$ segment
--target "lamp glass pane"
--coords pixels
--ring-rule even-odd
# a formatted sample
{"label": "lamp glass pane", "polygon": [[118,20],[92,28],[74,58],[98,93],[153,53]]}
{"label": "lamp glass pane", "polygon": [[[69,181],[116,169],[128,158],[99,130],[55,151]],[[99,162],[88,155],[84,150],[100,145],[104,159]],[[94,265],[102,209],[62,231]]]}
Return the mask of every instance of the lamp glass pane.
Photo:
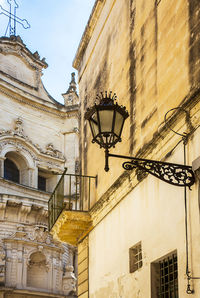
{"label": "lamp glass pane", "polygon": [[122,115],[118,112],[116,111],[115,125],[114,130],[115,133],[118,137],[120,134],[121,128],[123,124],[124,119]]}
{"label": "lamp glass pane", "polygon": [[113,115],[113,110],[102,110],[102,111],[101,110],[99,111],[100,125],[102,134],[104,132],[110,132],[112,131]]}
{"label": "lamp glass pane", "polygon": [[90,119],[90,123],[92,131],[94,137],[96,137],[96,136],[99,132],[97,121],[97,115],[95,112]]}

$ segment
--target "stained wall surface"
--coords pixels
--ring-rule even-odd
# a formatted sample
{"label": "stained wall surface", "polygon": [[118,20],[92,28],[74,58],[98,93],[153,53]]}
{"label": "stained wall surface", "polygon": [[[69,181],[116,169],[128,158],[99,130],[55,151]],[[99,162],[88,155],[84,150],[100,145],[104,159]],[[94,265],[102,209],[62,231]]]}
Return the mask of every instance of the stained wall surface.
{"label": "stained wall surface", "polygon": [[[111,152],[117,154],[130,155],[150,159],[179,163],[184,164],[184,148],[181,135],[189,134],[186,144],[186,163],[194,166],[196,181],[191,191],[187,191],[189,265],[192,276],[200,276],[198,265],[199,251],[198,243],[200,234],[199,227],[198,179],[199,135],[199,60],[199,48],[200,39],[198,34],[200,6],[198,1],[191,2],[186,0],[172,1],[107,0],[101,1],[96,0],[94,7],[75,57],[74,64],[79,73],[79,84],[82,114],[80,148],[83,174],[98,175],[98,184],[95,198],[90,206],[94,229],[89,234],[89,293],[89,297],[152,297],[151,273],[152,263],[157,262],[170,253],[176,252],[178,257],[178,281],[179,297],[187,297],[185,212],[184,205],[184,188],[167,184],[151,176],[138,175],[137,171],[127,172],[122,169],[120,160],[110,158],[110,172],[104,173],[104,151],[91,142],[92,138],[89,126],[84,117],[85,110],[94,104],[97,92],[113,90],[117,95],[119,104],[125,105],[130,115],[125,124],[121,141]],[[129,249],[139,242],[142,244],[143,266],[137,272],[129,273]],[[197,298],[200,294],[200,280],[192,280],[191,285]],[[167,115],[166,125],[164,120],[165,114],[172,109]],[[172,132],[169,127],[178,133]]]}

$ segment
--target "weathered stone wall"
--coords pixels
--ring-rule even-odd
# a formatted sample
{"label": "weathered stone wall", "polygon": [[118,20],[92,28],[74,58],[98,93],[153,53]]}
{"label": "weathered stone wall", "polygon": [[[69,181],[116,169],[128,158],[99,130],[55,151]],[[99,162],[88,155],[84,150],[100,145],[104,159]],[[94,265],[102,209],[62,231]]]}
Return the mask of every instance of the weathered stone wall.
{"label": "weathered stone wall", "polygon": [[[126,121],[122,137],[122,143],[117,144],[115,149],[110,150],[116,154],[131,155],[151,159],[168,161],[183,164],[184,159],[182,137],[170,131],[169,126],[181,134],[188,133],[189,137],[186,147],[186,162],[191,165],[193,161],[199,157],[200,94],[199,89],[199,46],[200,38],[198,33],[200,8],[199,1],[173,1],[107,0],[103,1],[97,0],[74,60],[74,66],[78,69],[82,116],[81,121],[81,153],[83,174],[98,175],[97,195],[90,213],[92,217],[94,229],[89,233],[89,297],[151,297],[151,263],[158,260],[172,252],[177,251],[178,259],[178,284],[180,297],[187,297],[185,231],[184,190],[164,183],[149,175],[144,179],[139,180],[135,172],[123,172],[120,160],[110,158],[110,172],[104,173],[104,152],[91,142],[92,138],[89,127],[84,118],[85,109],[94,104],[96,93],[107,90],[117,92],[119,104],[125,105],[131,115]],[[200,277],[197,266],[199,255],[198,241],[200,236],[199,222],[198,180],[191,191],[187,191],[188,203],[189,266],[192,276]],[[142,241],[143,265],[138,271],[129,274],[129,248]],[[195,290],[195,297],[199,296],[199,279],[191,281],[191,288]],[[164,117],[167,112],[176,107],[182,107],[167,115],[168,127],[164,122]]]}
{"label": "weathered stone wall", "polygon": [[[97,93],[106,90],[111,90],[118,95],[119,103],[125,105],[130,112],[130,116],[125,125],[123,133],[123,143],[116,146],[115,153],[136,154],[153,139],[154,133],[158,131],[164,120],[165,113],[170,109],[183,103],[190,90],[189,66],[188,61],[190,53],[188,45],[190,37],[188,18],[188,9],[187,0],[180,1],[176,4],[165,1],[123,1],[111,1],[101,3],[101,13],[83,56],[79,69],[79,76],[80,96],[82,100],[82,110],[93,104]],[[82,157],[83,169],[90,174],[96,173],[96,169],[100,169],[104,158],[102,150],[98,152],[98,160],[93,161],[91,154],[94,145],[90,143],[91,135],[86,122],[82,119],[81,127],[82,143]],[[120,166],[110,158],[110,172],[104,181],[105,175],[100,175],[98,191],[100,196],[107,187],[107,183],[111,184],[121,171]]]}

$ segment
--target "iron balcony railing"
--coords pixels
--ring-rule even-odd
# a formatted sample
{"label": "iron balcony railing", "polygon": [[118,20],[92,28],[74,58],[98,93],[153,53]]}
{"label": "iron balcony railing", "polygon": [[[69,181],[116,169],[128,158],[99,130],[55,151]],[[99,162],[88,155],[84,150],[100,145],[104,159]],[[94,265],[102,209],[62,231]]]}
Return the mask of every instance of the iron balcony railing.
{"label": "iron balcony railing", "polygon": [[65,169],[54,190],[48,202],[49,227],[49,232],[57,220],[63,209],[67,210],[76,211],[89,211],[90,209],[91,201],[94,200],[95,193],[95,189],[97,185],[97,176],[93,176],[70,174],[66,173],[67,169]]}

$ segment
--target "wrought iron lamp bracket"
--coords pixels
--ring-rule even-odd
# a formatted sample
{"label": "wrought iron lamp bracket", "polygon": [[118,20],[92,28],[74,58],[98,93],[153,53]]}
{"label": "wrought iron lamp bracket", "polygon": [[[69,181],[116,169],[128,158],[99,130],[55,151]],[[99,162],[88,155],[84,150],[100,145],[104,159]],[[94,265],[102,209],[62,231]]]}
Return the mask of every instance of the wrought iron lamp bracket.
{"label": "wrought iron lamp bracket", "polygon": [[191,166],[184,165],[165,162],[158,161],[154,160],[143,159],[139,158],[120,155],[110,154],[107,148],[105,151],[105,171],[109,171],[108,162],[108,158],[111,157],[119,158],[129,160],[124,162],[123,161],[122,167],[126,170],[131,170],[135,168],[150,174],[154,176],[163,181],[172,185],[185,187],[186,186],[191,187],[195,182],[195,178],[194,173]]}

